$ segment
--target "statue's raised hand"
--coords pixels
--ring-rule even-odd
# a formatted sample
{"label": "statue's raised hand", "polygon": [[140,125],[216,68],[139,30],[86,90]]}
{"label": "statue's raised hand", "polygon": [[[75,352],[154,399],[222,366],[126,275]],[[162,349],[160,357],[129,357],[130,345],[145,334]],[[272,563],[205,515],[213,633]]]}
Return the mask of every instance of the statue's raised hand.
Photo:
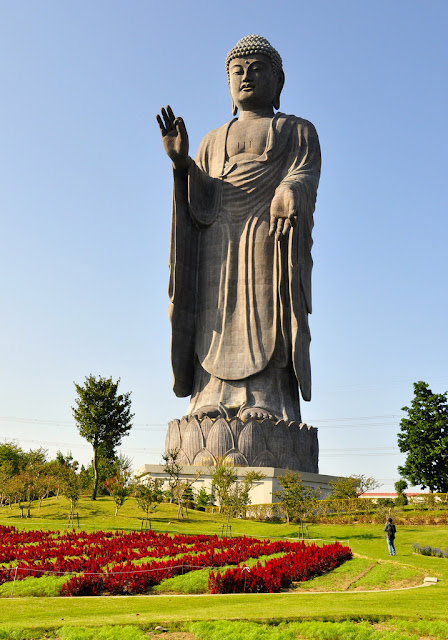
{"label": "statue's raised hand", "polygon": [[161,116],[157,115],[156,117],[161,133],[165,151],[172,161],[175,169],[180,170],[184,170],[188,167],[189,161],[188,151],[189,147],[188,135],[182,118],[176,118],[169,104],[166,108],[161,108]]}
{"label": "statue's raised hand", "polygon": [[298,208],[298,203],[295,191],[289,185],[285,185],[278,188],[272,200],[270,208],[270,223],[269,236],[275,236],[278,241],[283,236],[287,236],[291,228],[295,226],[295,218]]}

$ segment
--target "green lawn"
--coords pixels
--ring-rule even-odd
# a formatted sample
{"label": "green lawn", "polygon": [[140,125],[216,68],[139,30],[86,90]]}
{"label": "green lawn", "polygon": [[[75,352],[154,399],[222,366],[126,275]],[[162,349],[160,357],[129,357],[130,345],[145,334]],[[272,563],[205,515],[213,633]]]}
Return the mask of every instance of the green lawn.
{"label": "green lawn", "polygon": [[[330,574],[318,578],[290,593],[241,595],[157,595],[126,597],[72,598],[23,597],[0,600],[0,627],[33,629],[33,637],[41,636],[45,631],[65,626],[137,625],[152,629],[156,624],[182,624],[190,621],[223,620],[283,621],[288,620],[385,620],[396,618],[416,623],[420,620],[448,621],[448,560],[412,554],[413,542],[446,548],[448,541],[448,526],[399,526],[396,540],[397,556],[390,559],[381,525],[309,525],[309,534],[314,538],[347,541],[357,557]],[[79,505],[82,529],[140,529],[139,514],[132,499],[127,502],[117,517],[113,518],[114,506],[109,498],[101,498],[95,502],[84,500]],[[176,521],[175,508],[169,505],[161,505],[153,521],[153,528],[158,531],[198,533],[219,533],[224,519],[221,515],[191,512],[189,521]],[[20,520],[16,511],[3,507],[0,511],[0,524],[40,528],[61,529],[66,527],[67,502],[62,498],[49,500],[41,510],[33,509],[31,521]],[[297,536],[297,527],[292,525],[255,522],[240,520],[232,520],[232,535],[269,536]],[[401,590],[387,590],[390,586],[407,584],[424,575],[438,577],[441,581],[434,586]]]}

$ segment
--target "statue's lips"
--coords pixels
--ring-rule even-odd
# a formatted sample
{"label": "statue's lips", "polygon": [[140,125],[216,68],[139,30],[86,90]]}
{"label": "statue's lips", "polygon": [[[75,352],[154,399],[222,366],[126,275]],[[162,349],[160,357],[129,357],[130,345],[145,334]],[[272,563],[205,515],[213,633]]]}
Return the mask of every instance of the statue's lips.
{"label": "statue's lips", "polygon": [[252,91],[256,88],[252,85],[245,85],[241,87],[242,92],[243,91]]}

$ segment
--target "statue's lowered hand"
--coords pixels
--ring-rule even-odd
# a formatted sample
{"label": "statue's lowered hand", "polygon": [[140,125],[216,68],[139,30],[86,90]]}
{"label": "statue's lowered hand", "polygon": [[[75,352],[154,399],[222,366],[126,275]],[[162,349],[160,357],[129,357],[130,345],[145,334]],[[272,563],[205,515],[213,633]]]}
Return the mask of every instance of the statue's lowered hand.
{"label": "statue's lowered hand", "polygon": [[270,210],[270,225],[269,234],[271,237],[275,235],[276,239],[280,240],[282,236],[287,236],[291,228],[295,226],[295,216],[297,212],[298,204],[296,195],[293,189],[287,185],[278,188],[272,200]]}
{"label": "statue's lowered hand", "polygon": [[185,125],[182,118],[176,118],[169,104],[167,107],[161,109],[161,116],[157,114],[156,118],[161,132],[163,144],[165,151],[172,161],[175,169],[180,170],[184,170],[188,168],[189,160],[188,151],[189,153],[189,145],[188,136]]}

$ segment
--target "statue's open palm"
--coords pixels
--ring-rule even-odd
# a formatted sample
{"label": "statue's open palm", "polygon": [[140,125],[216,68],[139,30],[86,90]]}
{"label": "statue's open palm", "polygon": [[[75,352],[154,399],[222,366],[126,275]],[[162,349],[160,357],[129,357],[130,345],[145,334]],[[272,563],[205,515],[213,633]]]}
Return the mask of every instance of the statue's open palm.
{"label": "statue's open palm", "polygon": [[156,118],[161,132],[163,144],[165,151],[172,161],[176,169],[185,169],[188,165],[188,156],[189,146],[188,135],[182,118],[176,118],[169,104],[166,108],[161,108],[161,116],[157,114]]}

